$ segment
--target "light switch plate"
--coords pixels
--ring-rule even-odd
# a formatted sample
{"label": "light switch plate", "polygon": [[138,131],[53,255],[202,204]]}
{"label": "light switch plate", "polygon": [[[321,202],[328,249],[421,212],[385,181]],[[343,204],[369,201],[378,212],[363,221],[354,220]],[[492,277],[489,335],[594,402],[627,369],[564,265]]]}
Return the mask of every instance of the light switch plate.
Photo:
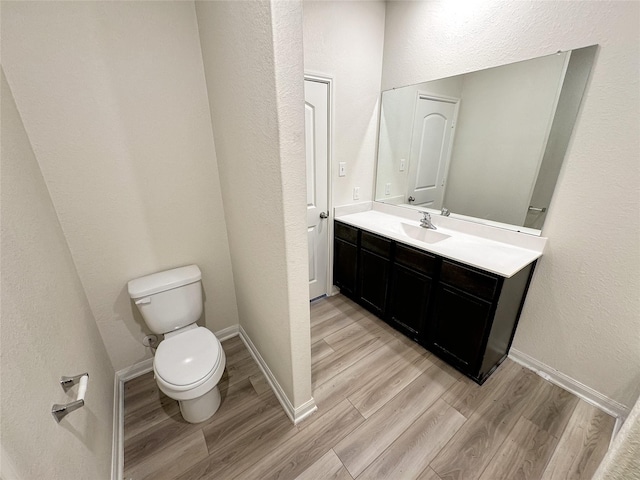
{"label": "light switch plate", "polygon": [[339,162],[339,177],[344,177],[346,174],[346,162]]}
{"label": "light switch plate", "polygon": [[406,159],[401,159],[400,162],[400,166],[399,170],[401,171],[405,171],[406,165]]}
{"label": "light switch plate", "polygon": [[386,183],[385,186],[385,195],[390,195],[390,193],[391,183]]}

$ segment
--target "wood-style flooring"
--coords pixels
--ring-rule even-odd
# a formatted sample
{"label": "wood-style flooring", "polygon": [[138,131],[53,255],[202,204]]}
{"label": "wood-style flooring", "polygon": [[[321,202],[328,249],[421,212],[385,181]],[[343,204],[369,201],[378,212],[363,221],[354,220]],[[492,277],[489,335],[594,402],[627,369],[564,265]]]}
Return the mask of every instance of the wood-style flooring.
{"label": "wood-style flooring", "polygon": [[607,450],[615,419],[507,359],[482,387],[477,385],[340,294],[311,304],[312,373],[313,393],[319,410],[297,426],[291,423],[239,337],[222,342],[228,362],[220,387],[223,399],[219,410],[210,421],[195,425],[184,422],[177,403],[159,392],[151,372],[125,384],[124,479],[147,479],[351,479],[494,480],[505,479],[590,479]]}

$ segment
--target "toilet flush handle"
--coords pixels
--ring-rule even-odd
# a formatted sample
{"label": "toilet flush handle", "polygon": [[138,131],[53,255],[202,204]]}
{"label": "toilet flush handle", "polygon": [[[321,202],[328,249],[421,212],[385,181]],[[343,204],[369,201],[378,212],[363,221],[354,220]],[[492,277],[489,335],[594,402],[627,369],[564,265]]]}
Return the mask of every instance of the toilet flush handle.
{"label": "toilet flush handle", "polygon": [[147,304],[151,303],[151,297],[145,297],[135,300],[135,303],[136,305]]}

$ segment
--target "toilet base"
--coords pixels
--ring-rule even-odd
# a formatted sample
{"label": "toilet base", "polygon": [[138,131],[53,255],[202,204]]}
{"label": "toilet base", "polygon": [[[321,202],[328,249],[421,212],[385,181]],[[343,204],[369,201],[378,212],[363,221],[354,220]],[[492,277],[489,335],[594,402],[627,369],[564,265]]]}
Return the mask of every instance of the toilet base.
{"label": "toilet base", "polygon": [[220,392],[217,385],[211,390],[202,396],[189,400],[180,400],[179,403],[180,409],[184,420],[190,423],[199,423],[205,421],[215,414],[219,407],[221,402]]}

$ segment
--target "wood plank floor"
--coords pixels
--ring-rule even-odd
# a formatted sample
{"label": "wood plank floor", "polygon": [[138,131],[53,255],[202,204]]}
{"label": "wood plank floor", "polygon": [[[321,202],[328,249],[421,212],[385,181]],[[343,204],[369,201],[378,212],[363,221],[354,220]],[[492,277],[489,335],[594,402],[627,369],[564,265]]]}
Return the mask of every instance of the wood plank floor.
{"label": "wood plank floor", "polygon": [[159,392],[151,372],[125,384],[124,479],[331,479],[414,479],[433,480],[590,479],[607,449],[615,419],[507,359],[483,386],[479,386],[341,295],[314,302],[311,307],[312,370],[313,392],[319,411],[297,426],[292,425],[239,337],[223,342],[228,364],[220,386],[223,399],[219,410],[210,421],[195,425],[183,421],[177,403]]}

